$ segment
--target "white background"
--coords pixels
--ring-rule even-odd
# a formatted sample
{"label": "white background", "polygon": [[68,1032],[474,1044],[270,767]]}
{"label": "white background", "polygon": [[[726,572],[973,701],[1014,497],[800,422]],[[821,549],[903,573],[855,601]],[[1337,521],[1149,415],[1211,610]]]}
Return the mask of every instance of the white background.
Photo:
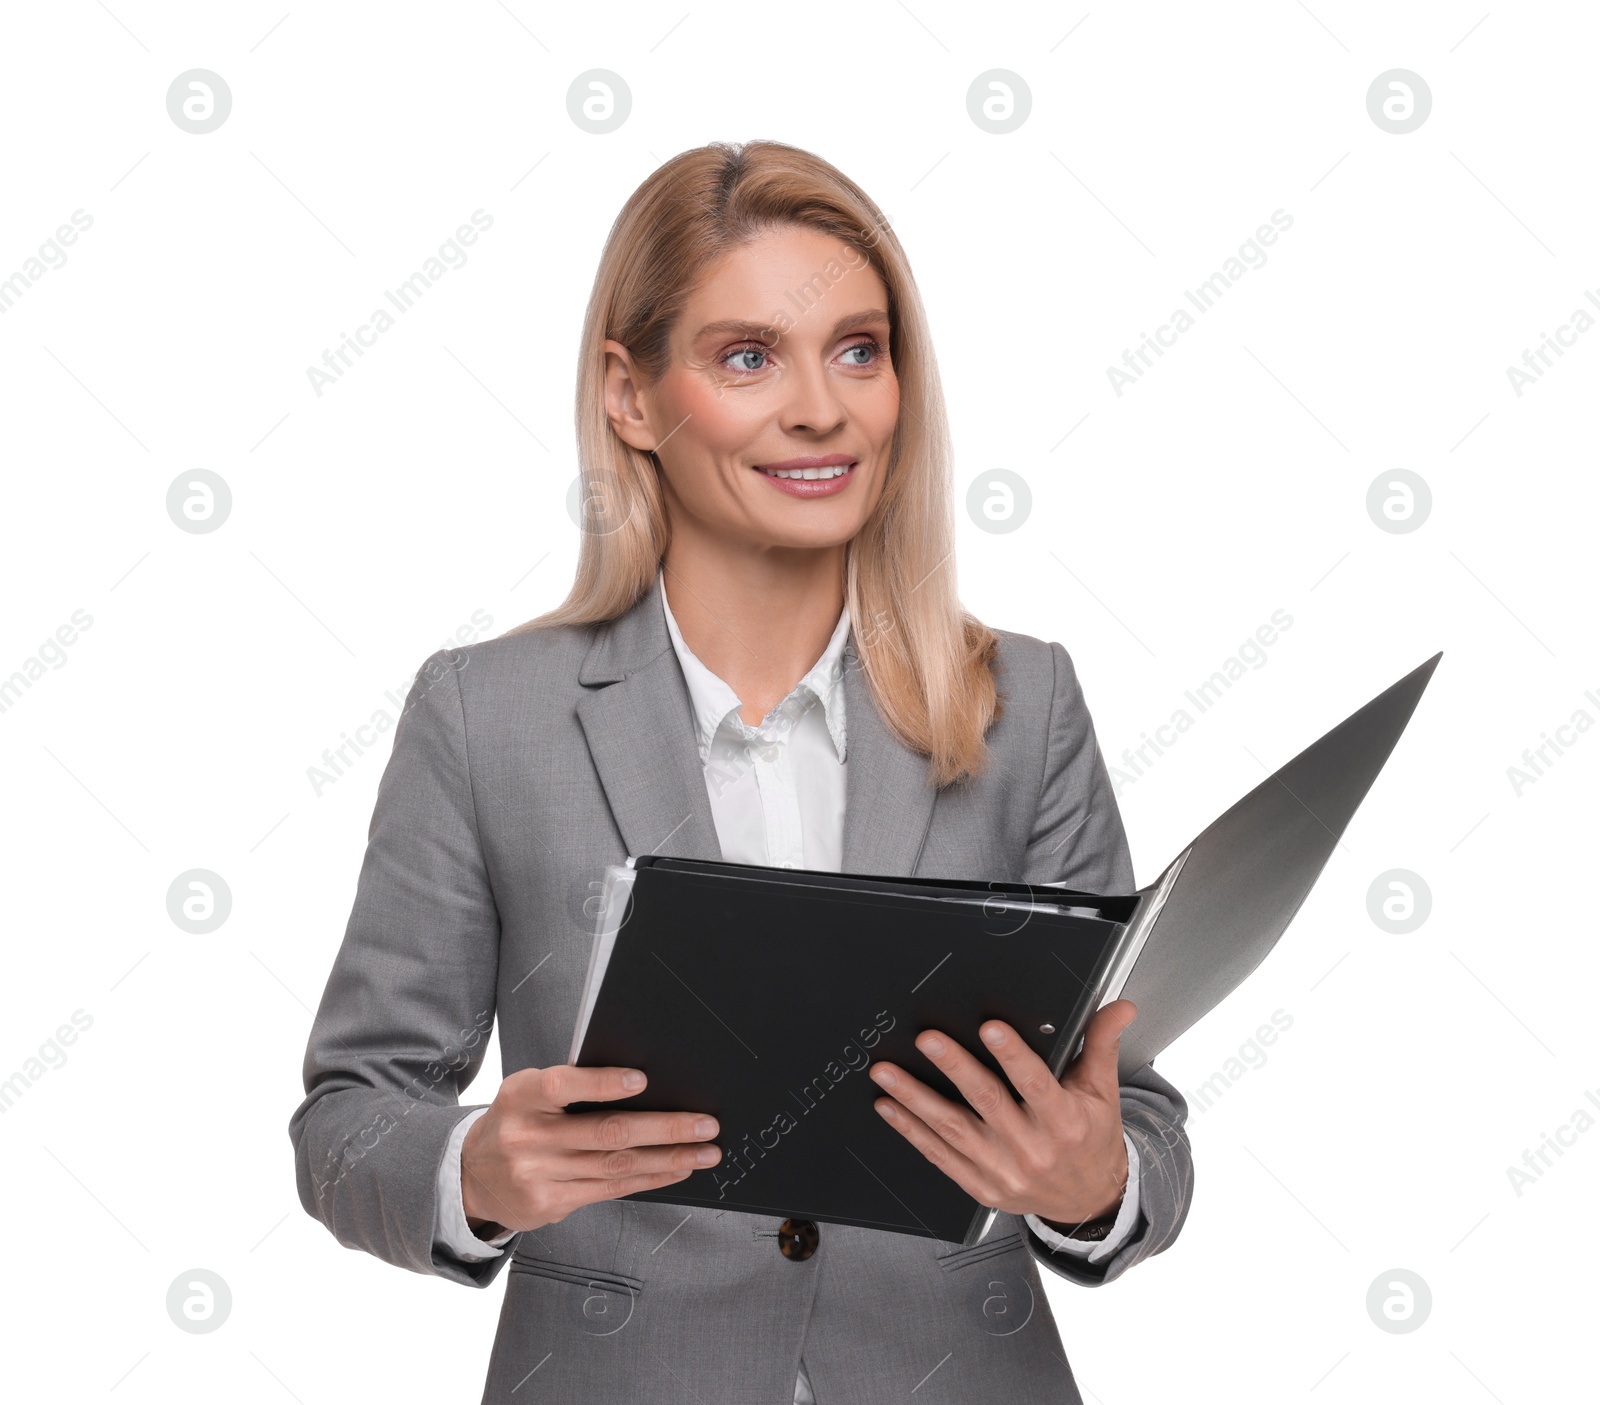
{"label": "white background", "polygon": [[[0,316],[6,534],[0,679],[23,667],[78,609],[94,622],[1,716],[9,965],[0,993],[0,1080],[22,1070],[76,1009],[93,1024],[0,1113],[8,1219],[5,1375],[64,1400],[477,1400],[505,1280],[478,1294],[343,1249],[298,1204],[287,1128],[312,1013],[345,926],[388,738],[318,796],[306,773],[480,609],[497,633],[557,603],[574,568],[572,395],[580,319],[605,233],[626,196],[662,159],[710,140],[779,137],[830,158],[882,204],[910,255],[931,317],[957,445],[957,492],[999,467],[1031,485],[1031,518],[1003,536],[959,516],[962,596],[986,622],[1066,643],[1113,762],[1282,608],[1293,627],[1120,798],[1141,883],[1268,769],[1440,648],[1445,655],[1413,723],[1277,953],[1158,1065],[1185,1092],[1200,1088],[1279,1009],[1293,1022],[1258,1064],[1191,1113],[1197,1197],[1178,1243],[1102,1291],[1047,1279],[1065,1345],[1089,1400],[1543,1401],[1586,1389],[1600,1127],[1586,1132],[1518,1195],[1507,1171],[1600,1091],[1590,867],[1597,728],[1517,794],[1506,770],[1600,691],[1592,617],[1597,329],[1518,397],[1506,370],[1600,289],[1593,66],[1600,28],[1590,7],[1294,3],[1076,8],[900,3],[681,10],[646,6],[209,6],[109,2],[8,9],[1,280],[82,209],[94,224]],[[479,208],[494,222],[457,267],[320,398],[305,373]],[[1257,267],[1120,398],[1105,373],[1280,208],[1294,221]],[[169,1283],[198,1266],[228,1282],[232,1316],[212,1335],[179,1333],[165,1311]],[[192,867],[222,875],[234,908],[217,932],[192,936],[167,917],[168,885]],[[620,74],[634,99],[628,122],[600,137],[568,119],[568,84],[591,67]],[[183,132],[165,110],[172,79],[199,66],[227,80],[234,109],[210,135]],[[1407,136],[1379,130],[1365,104],[1374,77],[1401,66],[1426,79],[1433,113]],[[213,534],[183,533],[166,514],[168,485],[202,467],[230,485],[232,516]],[[1434,1306],[1416,1332],[1380,1332],[1365,1308],[1369,1284],[1396,1267],[1422,1276]],[[1383,532],[1366,512],[1368,484],[1401,467],[1427,480],[1434,507],[1415,532]],[[1421,875],[1433,895],[1427,922],[1395,936],[1368,917],[1368,885],[1395,867]],[[968,117],[968,85],[998,67],[1029,84],[1032,115],[1006,136]],[[467,1101],[488,1102],[499,1074],[495,1049]]]}

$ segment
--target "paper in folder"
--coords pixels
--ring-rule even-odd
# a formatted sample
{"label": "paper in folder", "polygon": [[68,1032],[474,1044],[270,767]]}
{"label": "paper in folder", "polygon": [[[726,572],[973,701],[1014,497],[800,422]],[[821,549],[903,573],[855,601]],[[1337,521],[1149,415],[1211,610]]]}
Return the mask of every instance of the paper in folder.
{"label": "paper in folder", "polygon": [[1120,1039],[1122,1077],[1145,1065],[1238,986],[1267,955],[1300,906],[1404,729],[1441,655],[1436,654],[1291,760],[1212,823],[1149,885],[1130,895],[1097,895],[1023,883],[851,875],[646,855],[609,867],[569,1063],[643,1068],[650,1083],[634,1097],[572,1108],[689,1111],[717,1116],[722,1162],[667,1187],[625,1198],[861,1226],[971,1245],[981,1240],[996,1216],[933,1166],[873,1109],[880,1092],[865,1070],[880,1058],[894,1061],[955,1102],[962,1095],[913,1045],[916,1034],[933,1027],[954,1038],[1011,1087],[976,1030],[991,1017],[1011,1024],[1059,1077],[1078,1052],[1092,1013],[1120,995],[1135,1002],[1139,1014]]}

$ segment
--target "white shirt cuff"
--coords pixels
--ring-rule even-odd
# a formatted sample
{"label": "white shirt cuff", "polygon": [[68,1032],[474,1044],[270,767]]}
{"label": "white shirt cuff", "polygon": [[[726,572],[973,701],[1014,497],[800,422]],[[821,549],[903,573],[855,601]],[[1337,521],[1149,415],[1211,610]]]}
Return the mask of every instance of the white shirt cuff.
{"label": "white shirt cuff", "polygon": [[1128,1178],[1117,1217],[1108,1235],[1101,1241],[1080,1240],[1067,1237],[1046,1225],[1038,1216],[1030,1214],[1023,1216],[1026,1222],[1049,1248],[1085,1259],[1090,1263],[1097,1264],[1112,1256],[1131,1236],[1138,1217],[1139,1203],[1139,1158],[1135,1146],[1124,1131],[1128,1162]]}
{"label": "white shirt cuff", "polygon": [[482,1107],[459,1120],[447,1142],[437,1173],[435,1218],[433,1235],[434,1247],[442,1253],[469,1262],[479,1262],[500,1256],[503,1247],[517,1232],[510,1229],[487,1241],[474,1234],[466,1220],[461,1182],[461,1152],[466,1135],[473,1123],[490,1109]]}

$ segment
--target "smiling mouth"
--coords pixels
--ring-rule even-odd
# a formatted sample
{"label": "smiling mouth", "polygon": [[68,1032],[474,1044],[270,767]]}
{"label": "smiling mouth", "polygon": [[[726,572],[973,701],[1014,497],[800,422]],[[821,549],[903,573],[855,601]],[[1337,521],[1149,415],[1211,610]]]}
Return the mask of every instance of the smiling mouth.
{"label": "smiling mouth", "polygon": [[790,481],[827,481],[843,477],[860,462],[847,453],[836,452],[823,455],[803,455],[766,464],[757,464],[752,466],[771,479]]}
{"label": "smiling mouth", "polygon": [[817,467],[793,468],[771,468],[757,466],[760,471],[772,478],[808,480],[824,480],[844,476],[854,464],[840,464]]}

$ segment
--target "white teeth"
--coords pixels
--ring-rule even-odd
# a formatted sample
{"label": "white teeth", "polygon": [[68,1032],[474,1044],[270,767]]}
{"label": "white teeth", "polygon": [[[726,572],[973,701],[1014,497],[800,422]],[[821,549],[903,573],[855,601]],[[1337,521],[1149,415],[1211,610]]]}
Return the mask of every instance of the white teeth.
{"label": "white teeth", "polygon": [[803,479],[807,480],[828,479],[845,475],[850,465],[838,465],[819,468],[793,469],[780,470],[766,469],[761,470],[769,476],[787,479]]}

